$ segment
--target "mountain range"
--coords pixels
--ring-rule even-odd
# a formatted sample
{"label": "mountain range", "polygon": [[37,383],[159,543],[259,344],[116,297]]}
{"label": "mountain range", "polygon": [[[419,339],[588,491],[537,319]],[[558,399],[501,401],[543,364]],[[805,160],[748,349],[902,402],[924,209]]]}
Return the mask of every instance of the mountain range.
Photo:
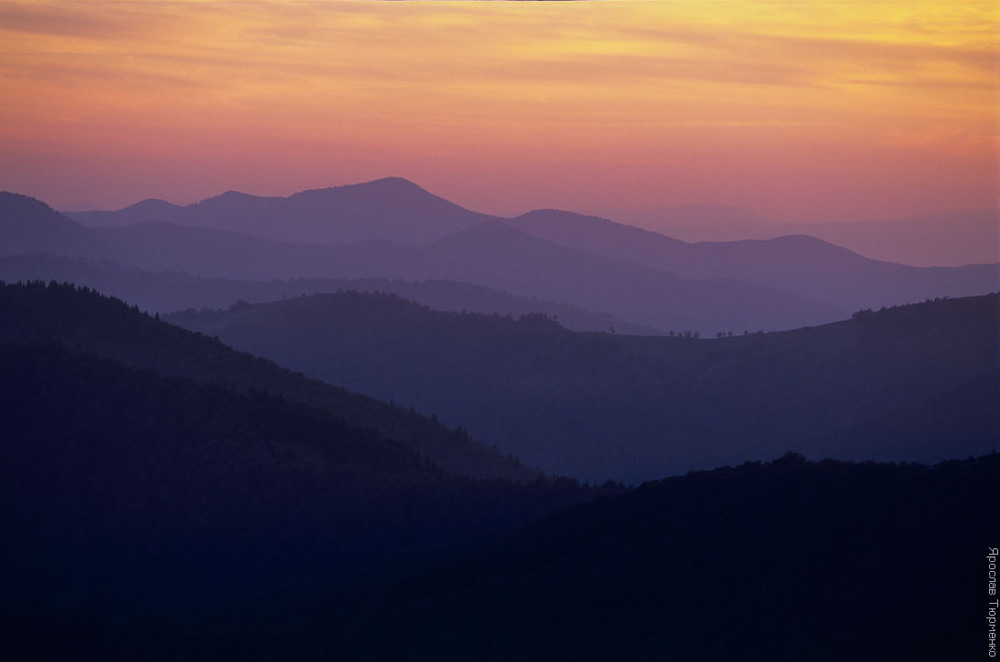
{"label": "mountain range", "polygon": [[533,316],[516,319],[434,311],[394,296],[345,292],[168,316],[168,320],[311,376],[436,416],[546,471],[595,482],[609,479],[638,482],[659,476],[799,452],[809,456],[859,460],[930,461],[990,452],[1000,435],[1000,344],[1000,295],[933,301],[874,312],[865,309],[846,321],[782,333],[737,335],[710,339],[568,332],[551,320]]}
{"label": "mountain range", "polygon": [[1000,212],[996,209],[963,209],[888,220],[796,223],[775,221],[744,209],[712,205],[696,205],[652,210],[605,210],[601,216],[691,242],[716,241],[763,240],[798,234],[809,235],[846,248],[873,259],[915,266],[958,266],[1000,262]]}
{"label": "mountain range", "polygon": [[537,211],[515,219],[510,223],[523,231],[552,242],[616,259],[626,259],[654,268],[666,265],[680,276],[691,279],[725,278],[783,290],[811,300],[830,303],[853,310],[918,301],[926,298],[980,294],[1000,288],[1000,271],[996,264],[948,268],[918,268],[872,260],[815,238],[803,235],[786,236],[768,240],[687,243],[655,233],[597,218],[556,211]]}
{"label": "mountain range", "polygon": [[602,219],[548,209],[504,219],[467,211],[402,180],[392,179],[271,199],[232,193],[184,207],[151,200],[121,211],[65,216],[26,196],[0,193],[0,281],[0,301],[0,616],[5,624],[3,659],[292,660],[807,659],[827,660],[946,659],[982,654],[982,606],[973,599],[988,569],[1000,435],[1000,306],[996,264],[927,269],[880,262],[810,236],[693,244]]}
{"label": "mountain range", "polygon": [[266,392],[325,410],[355,427],[370,429],[424,456],[449,473],[468,476],[529,480],[540,477],[540,473],[498,453],[488,446],[415,413],[285,370],[266,360],[235,351],[213,339],[155,320],[118,300],[67,285],[32,283],[24,285],[0,285],[0,343],[50,342],[166,376],[225,386],[243,391]]}
{"label": "mountain range", "polygon": [[378,239],[402,243],[424,243],[489,220],[489,216],[470,211],[432,194],[403,178],[391,177],[360,184],[304,191],[287,197],[261,197],[233,191],[186,206],[177,206],[162,200],[147,200],[114,212],[75,212],[67,215],[85,225],[121,227],[149,221],[162,221],[253,235],[285,242],[312,244],[349,244],[371,239]]}
{"label": "mountain range", "polygon": [[175,271],[149,271],[104,260],[63,257],[40,253],[0,257],[0,280],[11,282],[40,280],[76,283],[122,299],[152,313],[166,313],[191,308],[224,308],[237,301],[262,302],[306,294],[350,290],[394,293],[438,310],[461,312],[471,311],[509,315],[541,314],[556,319],[568,329],[580,331],[605,331],[613,329],[618,332],[642,335],[663,333],[656,328],[627,322],[607,313],[596,313],[576,306],[530,297],[520,297],[489,288],[449,280],[405,281],[382,278],[352,279],[307,278],[256,280],[199,277]]}
{"label": "mountain range", "polygon": [[[375,278],[408,281],[449,280],[501,290],[516,296],[547,300],[612,316],[630,325],[661,331],[695,330],[705,334],[731,330],[786,329],[840,320],[856,309],[919,301],[927,298],[983,294],[1000,288],[997,264],[948,268],[917,268],[875,261],[815,239],[791,236],[767,241],[691,244],[603,219],[556,211],[539,211],[512,219],[498,219],[464,210],[397,178],[306,193],[284,199],[228,194],[185,207],[149,202],[114,212],[75,214],[75,218],[119,226],[85,228],[65,219],[64,230],[53,230],[49,248],[13,236],[2,248],[7,256],[42,251],[69,257],[112,260],[125,267],[156,271],[179,271],[198,277],[242,280]],[[39,202],[32,211],[19,207],[16,220],[3,220],[0,226],[22,227],[31,215],[50,220],[55,212]],[[62,238],[70,234],[87,239],[84,246]],[[266,221],[270,238],[253,235]],[[291,238],[314,240],[314,244],[290,243]],[[409,210],[393,217],[397,205]],[[317,239],[318,226],[327,233]]]}
{"label": "mountain range", "polygon": [[[117,211],[64,212],[84,225],[117,227],[152,221],[162,221],[250,234],[293,243],[322,244],[356,243],[368,239],[382,239],[403,243],[425,243],[487,221],[508,219],[469,211],[428,192],[405,179],[390,177],[367,183],[304,191],[285,198],[255,196],[231,191],[184,207],[156,199],[146,200]],[[959,266],[1000,262],[1000,216],[996,209],[964,209],[889,220],[808,223],[778,222],[744,209],[717,205],[692,205],[648,210],[606,210],[600,216],[693,243],[771,239],[791,235],[810,235],[876,260],[915,266]]]}

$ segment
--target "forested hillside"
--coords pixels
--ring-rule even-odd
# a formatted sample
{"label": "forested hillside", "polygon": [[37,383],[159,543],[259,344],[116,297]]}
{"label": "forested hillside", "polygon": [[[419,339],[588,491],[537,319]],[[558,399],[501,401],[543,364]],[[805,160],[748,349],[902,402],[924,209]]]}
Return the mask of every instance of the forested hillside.
{"label": "forested hillside", "polygon": [[1000,473],[1000,456],[994,455],[933,466],[807,462],[792,454],[770,464],[753,463],[649,483],[634,491],[572,508],[525,528],[492,547],[368,583],[352,591],[315,590],[210,619],[118,620],[69,613],[23,622],[14,641],[60,656],[121,656],[155,660],[231,659],[514,660],[778,660],[857,661],[973,659],[985,649],[985,584],[990,525],[997,519],[993,496]]}
{"label": "forested hillside", "polygon": [[270,595],[346,586],[388,561],[408,563],[427,553],[451,553],[592,495],[572,481],[539,479],[527,484],[451,477],[417,452],[370,429],[357,427],[326,411],[271,393],[165,377],[52,343],[0,343],[0,410],[4,428],[0,448],[0,517],[4,610],[27,616],[79,612],[135,617],[204,613],[237,601],[252,604]]}
{"label": "forested hillside", "polygon": [[459,563],[416,575],[372,597],[362,596],[355,602],[316,608],[303,630],[324,645],[313,649],[337,656],[372,655],[386,659],[487,660],[615,659],[760,660],[919,660],[974,659],[985,650],[986,555],[991,546],[990,523],[996,523],[995,487],[1000,476],[1000,455],[951,462],[936,466],[811,462],[789,455],[769,465],[751,464],[648,483],[630,494],[577,507],[526,529],[507,545]]}
{"label": "forested hillside", "polygon": [[654,334],[662,333],[654,328],[626,322],[607,313],[598,313],[571,305],[529,297],[520,297],[485,287],[445,280],[432,280],[413,282],[380,278],[358,279],[296,278],[286,280],[240,280],[200,277],[174,271],[158,271],[123,267],[113,262],[70,258],[37,253],[0,257],[0,279],[9,282],[49,281],[54,280],[91,288],[129,303],[151,313],[170,313],[192,308],[224,308],[240,300],[257,303],[310,294],[348,290],[394,293],[437,310],[497,313],[507,315],[542,314],[555,318],[568,329],[582,331],[601,331],[614,329],[621,333]]}
{"label": "forested hillside", "polygon": [[637,482],[691,470],[779,456],[791,450],[816,458],[934,461],[990,452],[1000,436],[996,404],[1000,399],[1000,295],[934,301],[879,311],[862,311],[844,322],[787,332],[701,339],[679,332],[670,337],[572,333],[539,316],[513,318],[437,312],[391,296],[344,292],[170,317],[172,322],[216,336],[233,346],[325,380],[433,415],[548,471],[600,482],[608,478]]}
{"label": "forested hillside", "polygon": [[168,376],[178,376],[247,391],[267,392],[328,410],[353,425],[370,428],[421,453],[451,473],[479,477],[499,477],[521,480],[537,478],[540,474],[474,440],[461,430],[450,429],[421,415],[282,369],[268,361],[231,350],[218,341],[159,321],[115,299],[69,285],[35,283],[0,286],[0,341],[13,342],[53,341]]}

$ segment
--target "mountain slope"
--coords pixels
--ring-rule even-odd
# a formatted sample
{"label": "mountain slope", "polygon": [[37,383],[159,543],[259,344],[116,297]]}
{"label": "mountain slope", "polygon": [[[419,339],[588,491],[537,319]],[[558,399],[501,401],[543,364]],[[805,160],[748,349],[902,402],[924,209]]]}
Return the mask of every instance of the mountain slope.
{"label": "mountain slope", "polygon": [[1000,216],[997,209],[963,209],[890,220],[805,223],[786,223],[774,221],[744,210],[703,206],[643,211],[610,211],[602,215],[624,223],[644,228],[689,242],[726,242],[750,239],[767,239],[796,234],[810,235],[840,246],[872,259],[914,266],[959,266],[971,264],[995,263],[1000,261]]}
{"label": "mountain slope", "polygon": [[633,325],[659,330],[690,329],[708,333],[723,329],[763,329],[790,328],[837,319],[848,313],[848,309],[814,302],[770,288],[723,279],[682,279],[665,271],[568,248],[527,235],[500,222],[481,224],[422,247],[373,239],[349,246],[311,246],[274,241],[232,232],[157,222],[149,222],[122,228],[98,228],[93,231],[106,253],[124,266],[162,271],[181,271],[200,277],[263,280],[301,278],[424,280],[453,280],[501,290],[521,297],[540,298],[617,317]]}
{"label": "mountain slope", "polygon": [[[983,652],[982,606],[968,596],[981,592],[995,513],[992,497],[1000,472],[1000,456],[993,455],[934,466],[805,462],[791,454],[769,464],[754,463],[650,483],[631,491],[564,510],[482,550],[367,584],[350,593],[327,591],[274,603],[245,617],[147,623],[77,618],[50,619],[45,640],[55,658],[71,657],[208,660],[338,659],[413,660],[655,660],[667,653],[676,658],[720,662],[735,659],[772,660],[860,661],[972,659]],[[26,637],[24,619],[12,619],[15,642]]]}
{"label": "mountain slope", "polygon": [[424,417],[327,384],[322,384],[278,367],[271,362],[236,352],[214,340],[155,320],[113,299],[65,285],[32,283],[25,285],[0,285],[0,342],[53,341],[161,374],[278,395],[329,411],[355,426],[371,429],[388,438],[394,439],[427,456],[450,473],[480,477],[500,477],[521,480],[537,478],[539,472],[523,467],[519,463],[468,437],[464,432],[449,429]]}
{"label": "mountain slope", "polygon": [[855,315],[855,319],[789,332],[705,340],[572,333],[538,317],[516,320],[437,312],[391,297],[347,292],[171,317],[172,322],[222,338],[226,343],[320,378],[436,415],[544,470],[598,482],[609,478],[632,481],[754,459],[769,459],[792,449],[814,457],[930,461],[990,452],[1000,434],[994,403],[1000,399],[999,295],[939,301]]}
{"label": "mountain slope", "polygon": [[794,232],[812,235],[842,246],[874,259],[919,266],[959,266],[968,264],[995,263],[1000,261],[1000,216],[997,209],[970,209],[931,214],[908,218],[881,221],[811,224],[800,224]]}
{"label": "mountain slope", "polygon": [[28,196],[0,191],[0,256],[16,255],[38,251],[45,251],[53,254],[98,257],[104,253],[99,241],[91,232],[52,209],[46,204]]}
{"label": "mountain slope", "polygon": [[425,247],[373,239],[349,246],[309,246],[276,242],[233,233],[160,223],[101,230],[99,235],[124,265],[161,270],[182,270],[197,276],[262,280],[277,278],[385,278],[399,280],[453,280],[501,290],[518,296],[547,299],[610,314],[631,322],[660,329],[687,328],[708,332],[724,328],[788,328],[840,318],[848,309],[814,303],[769,288],[717,280],[692,281],[622,259],[614,260],[545,242],[495,221],[452,234]]}
{"label": "mountain slope", "polygon": [[[703,333],[747,329],[785,329],[835,320],[854,310],[938,297],[982,294],[1000,287],[998,265],[976,265],[958,268],[917,268],[874,261],[806,236],[765,241],[689,244],[596,218],[551,211],[534,212],[504,224],[456,207],[403,180],[389,179],[363,185],[303,193],[287,198],[260,198],[232,192],[179,210],[155,201],[132,209],[136,217],[165,213],[172,222],[147,222],[129,227],[94,229],[102,255],[134,268],[182,271],[198,276],[260,280],[297,278],[384,278],[404,280],[457,280],[505,290],[520,296],[556,300],[662,330],[694,329]],[[368,238],[350,245],[323,246],[275,241],[243,233],[266,233],[264,227],[275,236],[291,238],[282,228],[307,228],[296,239],[327,242],[308,233],[347,228],[342,240]],[[73,255],[92,256],[89,248]],[[421,247],[405,241],[430,242]]]}
{"label": "mountain slope", "polygon": [[[262,641],[318,641],[339,656],[461,660],[488,641],[494,659],[525,660],[578,659],[661,659],[664,655],[687,660],[857,660],[973,658],[985,648],[982,608],[968,597],[981,589],[995,511],[990,499],[1000,475],[1000,455],[936,466],[806,463],[792,456],[762,467],[756,463],[647,484],[629,494],[577,507],[531,527],[501,547],[458,564],[420,573],[379,593],[360,596],[355,602],[311,606],[311,618],[281,619],[295,634],[273,627]],[[979,564],[966,560],[979,551]]]}
{"label": "mountain slope", "polygon": [[720,278],[690,279],[679,277],[665,266],[653,267],[619,256],[612,258],[582,249],[572,248],[532,236],[505,223],[496,222],[481,225],[447,237],[427,247],[434,255],[461,265],[453,270],[453,279],[474,282],[519,294],[564,301],[595,310],[605,310],[622,318],[668,330],[692,329],[706,333],[726,329],[790,328],[829,321],[844,316],[844,309],[815,302],[771,288]]}
{"label": "mountain slope", "polygon": [[949,268],[919,268],[870,260],[846,249],[809,236],[786,236],[769,240],[687,243],[648,231],[598,218],[550,210],[529,213],[511,221],[514,226],[532,235],[567,246],[618,259],[626,259],[655,268],[668,270],[687,278],[730,278],[791,292],[809,299],[831,303],[851,310],[920,301],[929,297],[977,295],[1000,289],[1000,267],[996,264]]}
{"label": "mountain slope", "polygon": [[253,280],[280,278],[321,277],[330,275],[329,263],[335,255],[335,249],[274,241],[255,236],[222,230],[194,227],[159,221],[151,221],[119,228],[95,228],[91,230],[108,248],[120,265],[150,271],[175,271],[202,277]]}
{"label": "mountain slope", "polygon": [[712,241],[733,241],[754,238],[761,239],[797,233],[793,232],[781,232],[776,228],[785,227],[778,222],[748,209],[726,205],[699,204],[649,209],[606,209],[581,212],[585,215],[596,216],[689,242]]}
{"label": "mountain slope", "polygon": [[230,387],[169,378],[52,344],[0,344],[0,411],[3,415],[3,442],[0,446],[0,515],[3,591],[0,610],[28,614],[82,611],[128,618],[164,613],[190,616],[213,612],[222,603],[265,600],[268,594],[350,585],[361,578],[358,574],[390,559],[466,546],[587,496],[570,482],[537,481],[529,490],[505,481],[472,481],[449,478],[413,451],[324,411],[265,392],[242,392]]}
{"label": "mountain slope", "polygon": [[148,221],[169,221],[180,224],[234,231],[282,241],[315,244],[341,244],[373,239],[391,240],[402,243],[423,243],[492,218],[467,210],[428,192],[402,178],[385,178],[365,183],[305,191],[286,197],[261,197],[231,192],[182,207],[169,207],[150,200],[115,212],[83,212],[67,213],[70,217],[88,225],[119,226]]}
{"label": "mountain slope", "polygon": [[[126,266],[155,270],[183,271],[200,276],[258,280],[302,277],[426,279],[460,280],[611,312],[625,318],[663,328],[696,328],[706,333],[728,328],[786,328],[827,321],[859,308],[914,302],[934,297],[979,295],[1000,288],[1000,267],[994,264],[947,268],[912,267],[869,260],[848,250],[808,236],[787,236],[774,239],[688,244],[658,234],[596,218],[555,211],[539,211],[506,222],[492,221],[445,237],[425,248],[372,240],[351,246],[312,246],[273,241],[236,233],[162,223],[145,223],[124,228],[93,229],[108,254]],[[626,314],[625,301],[634,299],[629,309],[638,307],[652,276],[649,269],[677,274],[684,282],[674,281],[675,301],[662,301],[663,293],[650,292],[646,299],[647,310]],[[680,313],[657,324],[655,314],[671,306]],[[818,314],[808,315],[794,309],[809,300]],[[692,291],[677,299],[682,290]]]}
{"label": "mountain slope", "polygon": [[348,290],[393,293],[436,310],[476,312],[518,316],[529,314],[540,314],[557,319],[566,328],[577,331],[605,331],[613,329],[620,333],[639,334],[662,333],[654,328],[627,322],[606,313],[597,313],[575,306],[535,298],[521,297],[467,283],[439,280],[413,282],[384,279],[317,279],[301,278],[263,281],[197,277],[175,272],[156,272],[123,267],[111,262],[68,258],[35,253],[0,258],[0,281],[19,282],[52,280],[85,286],[115,297],[151,313],[169,313],[191,308],[226,308],[238,301],[262,302],[310,294]]}

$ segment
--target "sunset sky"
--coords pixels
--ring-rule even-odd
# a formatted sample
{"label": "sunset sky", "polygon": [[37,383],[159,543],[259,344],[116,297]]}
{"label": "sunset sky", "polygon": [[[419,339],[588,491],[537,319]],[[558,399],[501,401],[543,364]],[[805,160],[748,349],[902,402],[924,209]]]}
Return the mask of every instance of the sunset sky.
{"label": "sunset sky", "polygon": [[32,195],[62,209],[117,208],[151,196],[183,204],[233,189],[268,196],[399,175],[468,208],[495,213],[519,213],[538,206],[583,210],[713,203],[742,206],[781,220],[860,220],[997,204],[998,104],[998,11],[996,2],[602,2],[3,2],[0,11],[0,188]]}

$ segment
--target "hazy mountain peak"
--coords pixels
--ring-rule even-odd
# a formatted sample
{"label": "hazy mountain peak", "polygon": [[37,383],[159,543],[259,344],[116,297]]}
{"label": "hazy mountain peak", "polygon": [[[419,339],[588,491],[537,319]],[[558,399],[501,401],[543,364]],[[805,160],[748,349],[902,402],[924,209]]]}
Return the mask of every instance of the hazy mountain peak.
{"label": "hazy mountain peak", "polygon": [[[266,197],[231,191],[176,210],[168,219],[186,225],[229,230],[282,241],[319,244],[348,244],[370,239],[383,239],[403,243],[424,243],[492,218],[466,209],[430,193],[408,180],[398,177],[389,177],[363,183],[302,191],[286,197]],[[120,225],[135,221],[135,214],[111,214],[111,218],[86,217],[95,224]]]}
{"label": "hazy mountain peak", "polygon": [[182,208],[180,206],[165,200],[157,198],[150,198],[138,202],[123,208],[119,211],[127,211],[135,213],[144,214],[156,213],[165,211],[172,212]]}
{"label": "hazy mountain peak", "polygon": [[428,193],[427,191],[415,183],[402,177],[396,176],[390,176],[370,181],[371,182],[356,184],[355,186],[374,186],[394,187],[404,189],[416,190]]}
{"label": "hazy mountain peak", "polygon": [[3,234],[3,241],[0,245],[0,254],[15,254],[36,251],[45,251],[63,253],[72,248],[79,251],[88,251],[92,249],[90,233],[80,225],[52,209],[49,205],[32,197],[6,191],[0,193],[0,228]]}
{"label": "hazy mountain peak", "polygon": [[284,199],[290,203],[295,202],[313,201],[336,206],[351,205],[368,205],[435,204],[457,209],[463,209],[453,203],[433,194],[409,180],[399,177],[387,177],[365,182],[305,190],[291,195]]}
{"label": "hazy mountain peak", "polygon": [[22,214],[26,212],[43,213],[56,213],[49,205],[33,197],[22,194],[6,191],[0,191],[0,219],[6,220],[12,217],[16,214]]}
{"label": "hazy mountain peak", "polygon": [[382,201],[413,200],[436,200],[450,205],[454,204],[433,194],[407,179],[400,177],[385,177],[371,181],[298,191],[284,199],[290,202],[300,202],[306,200],[319,200],[340,205],[347,201],[357,200],[366,203]]}
{"label": "hazy mountain peak", "polygon": [[191,206],[200,206],[210,204],[215,205],[217,204],[222,205],[227,204],[248,202],[260,200],[265,200],[270,198],[245,193],[233,190],[229,190],[219,195],[203,199]]}
{"label": "hazy mountain peak", "polygon": [[552,209],[541,209],[532,211],[510,220],[512,225],[531,234],[554,242],[589,250],[593,250],[609,241],[615,242],[624,240],[633,241],[644,241],[649,240],[679,245],[683,242],[653,231],[629,225],[621,224],[603,217]]}
{"label": "hazy mountain peak", "polygon": [[556,217],[567,218],[571,217],[594,218],[603,218],[598,216],[581,214],[569,211],[552,208],[542,208],[529,211],[514,218],[527,220],[539,218],[552,217]]}

